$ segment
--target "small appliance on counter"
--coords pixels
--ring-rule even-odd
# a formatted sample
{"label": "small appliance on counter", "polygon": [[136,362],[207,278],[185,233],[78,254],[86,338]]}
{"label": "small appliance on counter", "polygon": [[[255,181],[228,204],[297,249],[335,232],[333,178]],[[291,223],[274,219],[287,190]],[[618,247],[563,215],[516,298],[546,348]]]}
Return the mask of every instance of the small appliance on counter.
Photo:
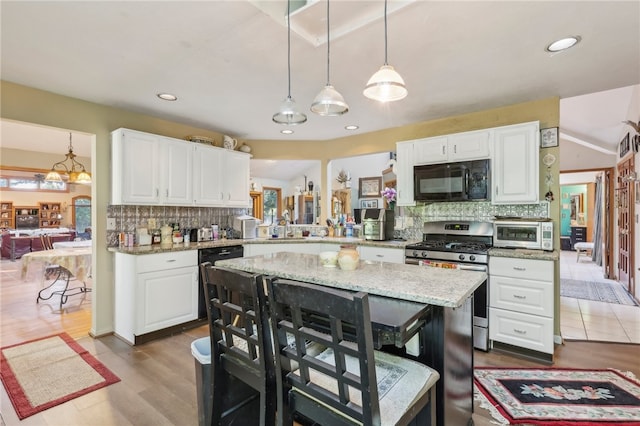
{"label": "small appliance on counter", "polygon": [[234,217],[234,224],[233,226],[234,230],[240,233],[240,238],[245,239],[253,239],[257,237],[257,233],[258,229],[259,219],[246,215]]}
{"label": "small appliance on counter", "polygon": [[212,241],[213,239],[213,233],[212,228],[203,227],[203,228],[198,229],[198,242],[208,241]]}
{"label": "small appliance on counter", "polygon": [[526,217],[496,216],[493,225],[494,229],[493,236],[493,247],[514,248],[553,251],[553,223],[550,218],[538,217]]}
{"label": "small appliance on counter", "polygon": [[148,232],[147,228],[138,228],[136,231],[136,240],[139,246],[144,246],[153,244],[152,243],[152,237]]}
{"label": "small appliance on counter", "polygon": [[394,211],[391,209],[361,209],[362,237],[366,240],[382,241],[391,239],[393,238],[394,224]]}

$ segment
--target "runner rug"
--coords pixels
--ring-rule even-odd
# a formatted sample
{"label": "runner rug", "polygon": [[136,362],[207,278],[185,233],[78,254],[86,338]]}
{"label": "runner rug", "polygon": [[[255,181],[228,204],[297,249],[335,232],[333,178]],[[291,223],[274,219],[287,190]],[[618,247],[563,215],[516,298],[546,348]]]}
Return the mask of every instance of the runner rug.
{"label": "runner rug", "polygon": [[614,282],[606,282],[584,281],[565,279],[561,279],[560,292],[561,296],[587,300],[600,301],[610,303],[629,305],[638,305],[633,298],[624,288],[620,283]]}
{"label": "runner rug", "polygon": [[528,368],[512,369],[476,367],[474,371],[475,396],[482,408],[488,409],[500,424],[513,425],[597,426],[610,425],[640,425],[640,384],[631,373],[624,373],[611,369],[600,370]]}
{"label": "runner rug", "polygon": [[121,380],[67,334],[59,334],[5,347],[0,350],[0,377],[19,418],[23,419],[44,410],[119,381]]}

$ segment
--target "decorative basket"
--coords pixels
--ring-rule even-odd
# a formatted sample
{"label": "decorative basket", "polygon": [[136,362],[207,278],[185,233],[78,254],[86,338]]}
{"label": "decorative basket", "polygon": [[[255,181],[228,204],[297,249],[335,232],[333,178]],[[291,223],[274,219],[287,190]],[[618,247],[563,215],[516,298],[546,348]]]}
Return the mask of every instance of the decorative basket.
{"label": "decorative basket", "polygon": [[191,142],[204,144],[208,145],[215,146],[215,142],[213,138],[202,136],[197,136],[193,135],[195,136],[188,136],[187,135],[186,140]]}

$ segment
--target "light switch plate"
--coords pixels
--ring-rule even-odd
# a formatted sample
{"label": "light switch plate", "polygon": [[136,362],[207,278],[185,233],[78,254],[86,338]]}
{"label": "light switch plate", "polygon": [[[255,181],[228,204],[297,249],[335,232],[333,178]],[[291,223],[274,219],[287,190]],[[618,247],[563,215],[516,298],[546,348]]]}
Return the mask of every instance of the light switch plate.
{"label": "light switch plate", "polygon": [[114,218],[107,218],[107,222],[106,227],[107,230],[115,230],[116,228],[116,219]]}

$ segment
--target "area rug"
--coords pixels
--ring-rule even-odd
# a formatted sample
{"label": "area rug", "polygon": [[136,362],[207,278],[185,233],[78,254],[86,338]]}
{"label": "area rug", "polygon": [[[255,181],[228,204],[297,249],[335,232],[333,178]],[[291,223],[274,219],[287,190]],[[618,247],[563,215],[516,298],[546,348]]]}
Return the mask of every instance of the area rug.
{"label": "area rug", "polygon": [[560,292],[561,296],[589,300],[628,305],[638,305],[628,292],[624,289],[622,285],[616,282],[613,283],[605,282],[581,281],[568,279],[561,279]]}
{"label": "area rug", "polygon": [[0,350],[0,377],[19,418],[23,419],[37,413],[98,389],[120,381],[120,379],[75,341],[66,333],[59,334],[5,347]]}
{"label": "area rug", "polygon": [[595,426],[610,425],[640,425],[640,384],[632,374],[611,369],[597,370],[540,368],[522,368],[516,369],[476,367],[474,371],[475,396],[482,408],[488,409],[500,424],[515,425]]}

